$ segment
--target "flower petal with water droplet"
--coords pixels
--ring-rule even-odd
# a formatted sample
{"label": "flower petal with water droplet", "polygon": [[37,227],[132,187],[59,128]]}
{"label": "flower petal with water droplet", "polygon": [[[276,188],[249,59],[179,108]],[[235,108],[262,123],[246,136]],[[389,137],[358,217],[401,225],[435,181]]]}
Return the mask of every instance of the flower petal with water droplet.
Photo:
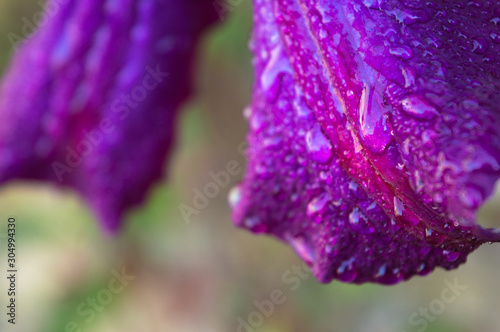
{"label": "flower petal with water droplet", "polygon": [[[437,266],[452,269],[465,262],[468,254],[487,241],[500,241],[500,232],[482,228],[474,222],[477,209],[491,195],[495,182],[500,176],[500,70],[498,66],[500,46],[484,37],[500,33],[498,25],[491,20],[500,3],[494,0],[481,8],[447,2],[352,0],[277,0],[271,1],[255,0],[253,44],[255,75],[260,79],[274,63],[272,92],[258,78],[254,86],[251,109],[263,119],[261,128],[250,130],[247,174],[239,189],[239,201],[232,211],[237,226],[246,227],[244,220],[250,216],[258,218],[261,229],[291,244],[308,263],[318,279],[324,283],[334,279],[355,283],[371,282],[393,284],[417,275],[426,275]],[[279,150],[268,148],[263,142],[277,135],[282,138]],[[279,54],[281,58],[269,60],[260,54]],[[307,109],[308,117],[299,117],[303,109]],[[266,177],[258,168],[266,164]]]}

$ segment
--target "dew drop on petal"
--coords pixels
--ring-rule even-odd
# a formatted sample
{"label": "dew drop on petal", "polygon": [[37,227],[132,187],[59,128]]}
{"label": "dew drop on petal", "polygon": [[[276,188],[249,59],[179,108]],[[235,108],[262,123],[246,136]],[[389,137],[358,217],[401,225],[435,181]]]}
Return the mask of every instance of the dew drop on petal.
{"label": "dew drop on petal", "polygon": [[287,239],[289,243],[294,249],[300,258],[304,260],[309,266],[313,265],[315,259],[315,255],[312,242],[308,237],[301,235],[293,237],[288,235]]}
{"label": "dew drop on petal", "polygon": [[337,269],[337,276],[339,280],[346,282],[351,282],[355,280],[357,276],[357,272],[353,265],[355,258],[354,260],[354,257],[347,260],[343,261]]}
{"label": "dew drop on petal", "polygon": [[365,146],[373,152],[378,153],[383,151],[391,140],[390,127],[387,122],[385,116],[386,109],[382,106],[382,102],[378,96],[379,95],[374,94],[374,88],[367,84],[365,84],[360,97],[359,108],[359,124],[361,137]]}
{"label": "dew drop on petal", "polygon": [[405,80],[405,86],[403,87],[407,88],[413,86],[415,83],[415,75],[412,69],[408,68],[402,68],[401,70],[404,78]]}
{"label": "dew drop on petal", "polygon": [[402,216],[405,208],[403,202],[400,200],[395,196],[394,197],[394,210],[395,216]]}
{"label": "dew drop on petal", "polygon": [[384,264],[380,266],[378,270],[375,274],[374,276],[375,278],[379,278],[383,277],[386,273],[386,264]]}
{"label": "dew drop on petal", "polygon": [[269,101],[274,101],[277,97],[279,91],[280,85],[278,80],[282,74],[288,73],[292,73],[292,71],[284,53],[282,46],[276,46],[271,52],[271,56],[263,73],[261,77],[261,84],[266,92],[266,96]]}
{"label": "dew drop on petal", "polygon": [[307,215],[310,217],[320,213],[320,212],[325,211],[324,210],[327,205],[327,204],[331,198],[329,194],[327,193],[318,196],[310,201],[307,207]]}
{"label": "dew drop on petal", "polygon": [[360,208],[354,208],[350,214],[349,217],[349,222],[353,231],[364,234],[369,234],[374,233],[375,229],[373,225],[370,221],[368,221],[364,215],[359,209]]}
{"label": "dew drop on petal", "polygon": [[398,268],[396,268],[392,270],[392,275],[390,279],[390,283],[393,284],[399,283],[402,279],[403,281],[404,276],[403,272]]}
{"label": "dew drop on petal", "polygon": [[359,223],[359,210],[360,209],[356,208],[350,213],[349,217],[349,221],[352,226],[357,226]]}
{"label": "dew drop on petal", "polygon": [[394,55],[402,59],[407,60],[411,59],[413,57],[413,53],[411,49],[407,46],[399,46],[401,47],[392,48],[389,50],[390,54]]}
{"label": "dew drop on petal", "polygon": [[329,161],[332,156],[332,146],[329,140],[325,136],[320,129],[319,125],[315,125],[313,128],[306,133],[306,137],[307,149],[312,159],[320,163],[325,163]]}
{"label": "dew drop on petal", "polygon": [[484,54],[486,51],[488,47],[488,43],[485,39],[481,37],[478,37],[473,40],[473,47],[472,52],[478,54]]}
{"label": "dew drop on petal", "polygon": [[250,126],[253,130],[258,131],[265,125],[265,121],[263,117],[259,114],[252,114],[250,118]]}
{"label": "dew drop on petal", "polygon": [[445,250],[443,250],[443,254],[445,257],[447,261],[452,262],[456,261],[460,256],[460,252]]}
{"label": "dew drop on petal", "polygon": [[495,43],[500,44],[500,34],[499,34],[492,32],[491,34],[490,32],[490,37],[493,41]]}
{"label": "dew drop on petal", "polygon": [[401,105],[403,111],[418,118],[425,119],[431,119],[437,115],[438,113],[435,108],[419,98],[414,96],[410,96],[402,100]]}
{"label": "dew drop on petal", "polygon": [[421,192],[424,186],[424,184],[421,176],[419,171],[417,169],[414,173],[414,179],[415,189],[417,193]]}

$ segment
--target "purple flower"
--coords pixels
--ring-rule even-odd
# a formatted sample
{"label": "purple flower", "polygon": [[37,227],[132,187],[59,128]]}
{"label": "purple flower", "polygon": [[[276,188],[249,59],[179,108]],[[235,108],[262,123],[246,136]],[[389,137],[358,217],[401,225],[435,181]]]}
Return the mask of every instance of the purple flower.
{"label": "purple flower", "polygon": [[251,47],[254,53],[255,81],[251,105],[246,112],[250,125],[247,173],[242,184],[233,190],[230,197],[236,224],[253,232],[271,234],[290,244],[310,267],[321,282],[330,282],[333,278],[345,282],[394,284],[418,274],[425,275],[438,266],[451,270],[465,262],[467,255],[486,241],[500,241],[500,231],[481,228],[475,221],[476,212],[490,195],[500,174],[500,26],[500,1],[443,1],[435,2],[391,0],[255,0],[254,31]]}
{"label": "purple flower", "polygon": [[20,48],[16,53],[0,87],[0,182],[16,179],[44,180],[71,187],[81,193],[98,217],[107,232],[117,231],[124,211],[142,200],[151,184],[161,177],[164,162],[173,141],[173,128],[179,106],[190,93],[190,70],[197,39],[204,28],[216,19],[216,14],[210,1],[200,0],[72,0],[64,1],[50,0],[43,24]]}

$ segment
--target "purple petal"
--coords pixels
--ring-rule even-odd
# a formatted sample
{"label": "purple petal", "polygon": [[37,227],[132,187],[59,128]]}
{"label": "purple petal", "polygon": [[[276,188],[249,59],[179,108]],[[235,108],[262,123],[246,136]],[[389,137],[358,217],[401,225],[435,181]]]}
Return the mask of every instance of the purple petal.
{"label": "purple petal", "polygon": [[500,233],[495,230],[485,230],[474,222],[477,210],[491,194],[500,173],[500,100],[499,43],[495,36],[499,34],[500,1],[454,1],[442,2],[359,0],[327,1],[287,0],[263,1],[255,0],[253,48],[256,79],[252,103],[247,114],[250,122],[248,170],[243,183],[235,189],[234,218],[237,225],[258,233],[270,233],[289,243],[310,266],[319,281],[396,283],[417,274],[427,274],[437,266],[452,270],[464,262],[468,254],[486,241],[500,241]]}
{"label": "purple petal", "polygon": [[150,185],[162,176],[162,169],[173,139],[173,127],[179,106],[189,94],[191,65],[196,42],[202,30],[217,18],[211,2],[203,0],[84,0],[70,0],[61,5],[55,0],[51,0],[47,6],[49,15],[45,23],[21,46],[5,76],[0,91],[0,182],[16,179],[46,180],[71,187],[80,192],[95,212],[106,231],[112,232],[117,230],[125,210],[141,201]]}

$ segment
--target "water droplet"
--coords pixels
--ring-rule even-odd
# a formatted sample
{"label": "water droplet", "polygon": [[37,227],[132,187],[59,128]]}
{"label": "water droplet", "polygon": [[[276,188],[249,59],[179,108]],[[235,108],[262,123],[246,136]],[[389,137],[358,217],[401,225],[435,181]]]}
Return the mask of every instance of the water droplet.
{"label": "water droplet", "polygon": [[474,111],[478,109],[479,107],[479,103],[478,105],[477,101],[469,99],[465,99],[467,100],[463,100],[461,104],[466,110],[470,111]]}
{"label": "water droplet", "polygon": [[276,81],[285,73],[294,74],[291,68],[288,60],[282,48],[281,43],[271,51],[271,56],[265,68],[261,77],[261,84],[263,88],[266,92],[266,98],[270,101],[274,101],[277,97],[280,87],[280,83]]}
{"label": "water droplet", "polygon": [[445,257],[447,261],[452,262],[456,261],[460,256],[462,254],[459,252],[453,251],[443,250],[443,254]]}
{"label": "water droplet", "polygon": [[354,208],[349,215],[349,222],[353,231],[364,234],[369,234],[374,233],[375,229],[371,222],[369,222],[362,212],[358,208]]}
{"label": "water droplet", "polygon": [[380,278],[384,276],[386,272],[386,264],[382,264],[384,265],[380,266],[379,270],[377,272],[374,276],[376,278]]}
{"label": "water droplet", "polygon": [[290,244],[294,249],[300,258],[307,264],[312,267],[315,259],[315,255],[314,250],[311,239],[307,236],[299,235],[294,237],[288,236],[287,239]]}
{"label": "water droplet", "polygon": [[424,184],[422,178],[419,171],[417,169],[414,173],[414,177],[415,189],[417,193],[421,192],[422,188],[423,190]]}
{"label": "water droplet", "polygon": [[279,149],[281,146],[283,141],[281,137],[277,136],[275,137],[266,137],[263,141],[263,143],[264,147],[272,149]]}
{"label": "water droplet", "polygon": [[380,7],[379,0],[363,0],[363,4],[368,8],[373,9],[380,9]]}
{"label": "water droplet", "polygon": [[332,155],[332,146],[329,140],[325,136],[320,129],[319,125],[315,125],[311,130],[307,132],[306,137],[307,148],[310,155],[312,159],[320,163],[326,163],[331,159]]}
{"label": "water droplet", "polygon": [[410,97],[403,99],[401,103],[403,111],[414,116],[418,118],[425,119],[431,119],[437,115],[439,115],[435,108],[424,101],[418,97],[414,96],[410,96]]}
{"label": "water droplet", "polygon": [[493,32],[489,34],[491,35],[490,36],[493,41],[494,42],[498,44],[500,44],[500,34],[498,34]]}
{"label": "water droplet", "polygon": [[478,37],[473,40],[473,47],[472,52],[478,54],[484,54],[486,51],[488,47],[488,43],[487,42],[484,38],[480,37]]}
{"label": "water droplet", "polygon": [[403,202],[400,200],[395,196],[394,197],[393,201],[394,203],[394,210],[395,216],[399,217],[403,215],[404,210],[405,210]]}
{"label": "water droplet", "polygon": [[310,217],[320,213],[324,211],[327,204],[331,199],[330,195],[328,193],[324,193],[310,201],[307,207],[307,215]]}
{"label": "water droplet", "polygon": [[319,178],[327,184],[330,185],[332,184],[334,180],[331,172],[322,171],[319,175]]}
{"label": "water droplet", "polygon": [[325,253],[327,254],[331,254],[334,250],[333,246],[331,245],[326,245],[325,248]]}
{"label": "water droplet", "polygon": [[408,68],[403,68],[401,69],[405,80],[405,86],[403,87],[407,88],[415,84],[415,75],[412,69]]}
{"label": "water droplet", "polygon": [[298,117],[305,120],[311,120],[313,117],[313,113],[308,106],[304,99],[301,95],[301,93],[297,87],[296,88],[296,92],[298,96],[293,102],[293,106],[295,110]]}
{"label": "water droplet", "polygon": [[359,210],[360,209],[356,208],[350,213],[349,218],[349,220],[351,225],[358,225],[359,221]]}
{"label": "water droplet", "polygon": [[259,131],[266,123],[262,115],[261,115],[257,113],[253,113],[250,118],[250,127],[255,131]]}
{"label": "water droplet", "polygon": [[389,53],[396,56],[397,57],[402,59],[407,60],[411,59],[413,57],[413,53],[410,47],[403,45],[403,46],[392,48],[389,51]]}
{"label": "water droplet", "polygon": [[468,2],[467,5],[470,6],[477,8],[481,8],[483,7],[483,3],[482,3],[478,1],[472,0]]}
{"label": "water droplet", "polygon": [[360,132],[365,146],[375,153],[381,152],[386,148],[387,144],[391,141],[392,137],[390,133],[390,127],[387,123],[385,117],[386,109],[382,107],[382,101],[377,99],[378,95],[373,97],[373,90],[369,85],[365,85],[362,91],[359,106],[359,116]]}
{"label": "water droplet", "polygon": [[425,231],[425,238],[428,243],[433,245],[435,246],[441,243],[442,243],[445,238],[445,236],[444,235],[439,233],[432,229],[428,228],[426,228]]}
{"label": "water droplet", "polygon": [[394,283],[392,284],[399,283],[402,279],[403,281],[404,276],[403,272],[398,268],[396,268],[392,270],[392,273],[393,275],[391,279],[391,283]]}
{"label": "water droplet", "polygon": [[[436,48],[440,48],[441,46],[440,42],[437,38],[437,37],[430,35],[432,36],[428,36],[426,39],[427,44],[430,45],[434,46]],[[431,54],[432,56],[432,53]]]}
{"label": "water droplet", "polygon": [[417,23],[423,23],[428,21],[429,19],[428,15],[423,11],[418,11],[414,10],[414,11],[398,9],[392,9],[394,10],[386,11],[387,14],[392,15],[394,16],[399,23],[406,25],[411,25]]}
{"label": "water droplet", "polygon": [[352,191],[354,192],[357,191],[358,187],[358,186],[354,181],[350,181],[348,188]]}
{"label": "water droplet", "polygon": [[403,150],[403,152],[407,155],[411,154],[410,153],[410,149],[411,143],[410,138],[406,138],[403,142],[402,146]]}
{"label": "water droplet", "polygon": [[357,271],[356,270],[353,266],[354,261],[354,257],[347,260],[343,261],[336,271],[337,273],[337,278],[342,281],[345,282],[352,282],[356,279],[357,275]]}

